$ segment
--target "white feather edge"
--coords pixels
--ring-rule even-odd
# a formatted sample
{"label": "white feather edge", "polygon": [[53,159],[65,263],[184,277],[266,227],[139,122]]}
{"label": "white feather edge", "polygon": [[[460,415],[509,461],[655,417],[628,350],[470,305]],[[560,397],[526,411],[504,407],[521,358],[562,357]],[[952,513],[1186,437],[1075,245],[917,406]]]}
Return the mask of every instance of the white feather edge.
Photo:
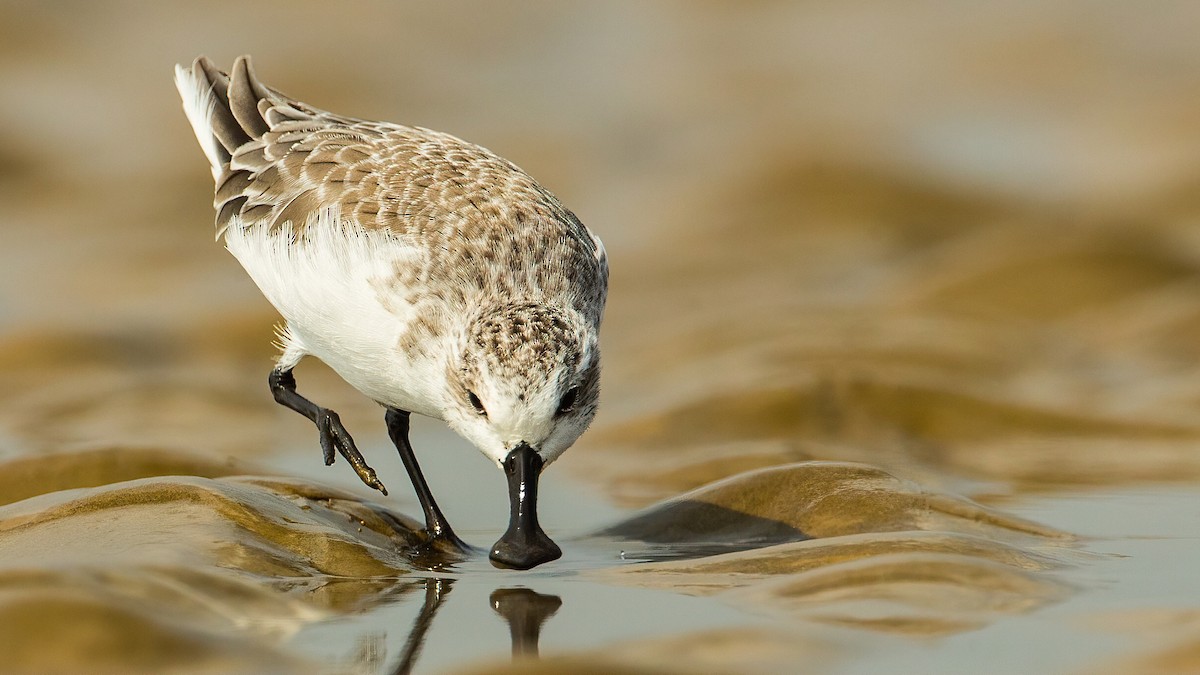
{"label": "white feather edge", "polygon": [[192,127],[201,148],[209,161],[214,180],[218,179],[222,170],[216,138],[212,131],[211,119],[216,102],[209,86],[201,83],[192,70],[177,63],[175,70],[175,83],[181,98],[183,109]]}

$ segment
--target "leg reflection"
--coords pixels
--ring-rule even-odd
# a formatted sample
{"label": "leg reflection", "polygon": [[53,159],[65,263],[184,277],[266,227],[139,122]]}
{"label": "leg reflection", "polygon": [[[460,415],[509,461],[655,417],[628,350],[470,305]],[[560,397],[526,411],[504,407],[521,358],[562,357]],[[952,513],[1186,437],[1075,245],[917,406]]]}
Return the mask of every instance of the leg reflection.
{"label": "leg reflection", "polygon": [[554,615],[563,602],[558,596],[541,594],[526,588],[496,589],[490,596],[490,602],[493,609],[504,618],[509,625],[513,657],[536,657],[538,653],[538,643],[541,628],[545,621]]}
{"label": "leg reflection", "polygon": [[404,675],[410,672],[419,654],[425,638],[434,617],[441,604],[450,591],[453,579],[431,578],[425,578],[425,596],[423,604],[410,632],[399,661],[391,672],[395,675]]}

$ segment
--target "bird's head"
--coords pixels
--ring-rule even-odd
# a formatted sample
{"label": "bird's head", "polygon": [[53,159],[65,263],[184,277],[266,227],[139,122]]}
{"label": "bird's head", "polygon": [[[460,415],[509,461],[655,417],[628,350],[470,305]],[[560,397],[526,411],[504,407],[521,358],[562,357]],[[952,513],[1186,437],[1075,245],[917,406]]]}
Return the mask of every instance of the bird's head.
{"label": "bird's head", "polygon": [[527,302],[496,306],[469,318],[456,359],[451,362],[446,420],[453,429],[473,443],[508,474],[512,515],[509,530],[492,550],[492,561],[511,567],[529,567],[559,557],[560,551],[542,532],[536,521],[536,486],[541,470],[571,446],[589,425],[597,410],[599,394],[599,350],[596,327],[572,309]]}

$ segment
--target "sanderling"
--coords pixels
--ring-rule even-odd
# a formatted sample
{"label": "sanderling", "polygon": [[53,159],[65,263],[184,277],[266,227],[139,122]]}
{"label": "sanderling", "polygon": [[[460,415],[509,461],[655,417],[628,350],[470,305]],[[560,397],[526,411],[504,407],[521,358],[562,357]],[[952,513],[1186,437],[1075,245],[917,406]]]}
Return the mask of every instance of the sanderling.
{"label": "sanderling", "polygon": [[574,443],[594,418],[598,403],[600,363],[598,332],[606,297],[608,270],[603,244],[559,200],[514,164],[481,147],[430,129],[355,119],[325,112],[268,88],[254,76],[248,57],[239,58],[228,75],[201,56],[188,68],[177,65],[175,80],[187,115],[215,176],[216,232],[286,322],[279,332],[281,354],[268,380],[276,401],[316,423],[326,465],[340,452],[367,485],[387,493],[335,413],[298,394],[292,370],[307,354],[321,359],[358,390],[384,406],[387,429],[405,465],[424,511],[429,538],[465,547],[450,528],[424,481],[408,438],[410,412],[443,420],[506,471],[510,497],[510,525],[489,554],[496,565],[525,569],[556,559],[562,552],[542,531],[536,516],[536,487],[541,470]]}

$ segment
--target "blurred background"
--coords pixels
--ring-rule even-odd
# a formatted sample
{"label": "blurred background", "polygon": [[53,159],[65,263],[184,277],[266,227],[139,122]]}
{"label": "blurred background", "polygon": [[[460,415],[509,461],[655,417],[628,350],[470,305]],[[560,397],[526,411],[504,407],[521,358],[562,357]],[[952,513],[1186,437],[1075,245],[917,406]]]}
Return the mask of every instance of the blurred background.
{"label": "blurred background", "polygon": [[[1075,662],[1035,661],[1035,666],[1093,667],[1116,655],[1138,670],[1199,668],[1200,589],[1194,580],[1200,505],[1200,129],[1200,7],[1194,3],[705,2],[605,3],[32,2],[0,1],[0,459],[14,462],[0,486],[5,501],[164,473],[219,475],[240,461],[357,490],[346,467],[321,471],[311,428],[274,404],[266,389],[275,312],[213,236],[210,175],[174,92],[171,68],[204,53],[223,68],[251,53],[259,78],[289,95],[340,114],[436,128],[486,146],[532,173],[605,240],[613,282],[604,329],[604,404],[595,426],[552,474],[560,484],[558,527],[581,532],[598,521],[743,472],[810,460],[862,462],[931,490],[953,493],[1108,544],[1086,552],[1130,556],[1132,563],[1065,573],[1080,588],[1103,579],[1118,590],[1065,605],[1080,634],[1047,632],[1055,617],[913,651],[913,658],[941,655],[948,673],[989,648],[1005,653],[1044,632],[1044,658],[1056,642],[1076,640]],[[405,478],[390,462],[380,412],[317,363],[299,369],[302,391],[341,413],[396,492]],[[465,517],[471,530],[502,529],[502,484],[466,445],[429,424],[417,428],[419,442],[458,457],[431,472],[454,494],[455,462],[473,462],[487,487]],[[1102,637],[1137,634],[1136,625],[1172,626],[1162,644]],[[400,495],[387,505],[415,514],[415,500]],[[20,461],[56,456],[40,469]],[[187,471],[162,457],[187,457]]]}

